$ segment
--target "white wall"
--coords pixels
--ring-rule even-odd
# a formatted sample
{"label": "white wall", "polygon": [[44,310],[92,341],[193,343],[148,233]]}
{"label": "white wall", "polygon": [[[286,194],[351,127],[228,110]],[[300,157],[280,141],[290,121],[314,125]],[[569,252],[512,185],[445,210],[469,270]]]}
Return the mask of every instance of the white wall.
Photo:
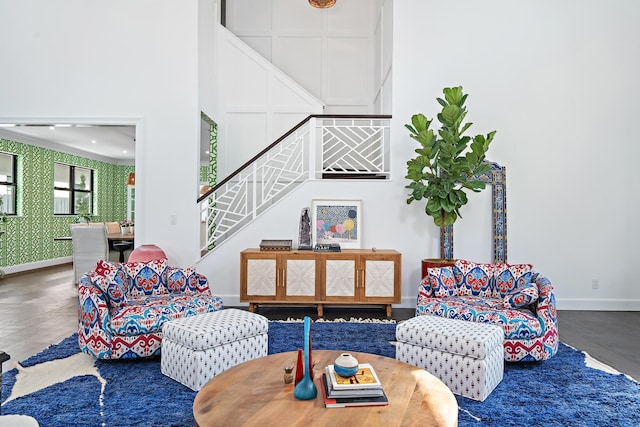
{"label": "white wall", "polygon": [[[640,291],[633,269],[640,233],[636,223],[640,207],[639,178],[632,163],[640,153],[634,123],[639,115],[640,35],[640,5],[631,0],[619,0],[605,4],[595,0],[554,2],[547,0],[514,4],[506,0],[447,2],[428,0],[405,0],[393,2],[393,181],[373,184],[348,182],[307,184],[216,251],[201,267],[213,277],[212,284],[230,306],[238,302],[239,252],[246,247],[256,247],[262,238],[295,238],[299,211],[314,198],[355,198],[363,200],[363,247],[395,248],[403,254],[403,306],[414,307],[421,258],[437,256],[438,231],[419,204],[406,205],[405,168],[415,146],[403,126],[418,111],[432,117],[440,110],[435,98],[442,95],[442,87],[461,84],[470,95],[467,103],[472,134],[498,130],[488,158],[507,167],[508,258],[511,263],[528,262],[554,282],[559,309],[640,310]],[[464,219],[455,226],[455,255],[482,262],[491,260],[490,192],[475,195],[463,212]],[[592,278],[598,278],[600,289],[592,290]]]}
{"label": "white wall", "polygon": [[[508,253],[510,262],[530,262],[554,282],[559,308],[614,309],[640,309],[640,290],[634,272],[634,262],[638,251],[636,243],[640,237],[637,221],[640,198],[637,186],[639,179],[633,163],[640,153],[639,145],[634,141],[639,113],[640,35],[640,4],[631,0],[621,0],[605,3],[598,1],[547,1],[512,2],[505,0],[448,2],[415,0],[403,0],[394,3],[394,126],[392,132],[395,145],[405,145],[406,131],[400,127],[418,110],[432,117],[438,110],[435,100],[443,87],[461,84],[470,95],[468,102],[473,134],[497,129],[498,133],[488,157],[507,167]],[[456,255],[464,251],[470,257],[481,251],[471,230],[455,234]],[[464,212],[465,222],[474,217],[474,206]],[[600,290],[592,290],[592,278],[599,279]],[[394,154],[406,157],[411,154],[404,148]],[[419,234],[425,236],[436,233],[432,228]]]}
{"label": "white wall", "polygon": [[374,114],[373,99],[373,26],[379,7],[379,0],[338,0],[334,6],[328,9],[318,9],[311,7],[307,0],[227,0],[227,28],[241,39],[297,82],[325,104],[325,114]]}
{"label": "white wall", "polygon": [[[0,4],[0,24],[1,55],[4,59],[0,72],[0,120],[22,121],[56,119],[71,122],[78,119],[91,119],[94,123],[109,122],[133,123],[137,125],[136,144],[137,217],[136,230],[136,244],[155,243],[164,249],[173,264],[192,264],[197,258],[198,216],[196,204],[198,173],[196,160],[199,140],[197,0],[138,1],[116,0],[108,2],[77,0],[51,2],[44,0],[27,0],[18,2],[2,0]],[[172,215],[176,224],[170,225]]]}

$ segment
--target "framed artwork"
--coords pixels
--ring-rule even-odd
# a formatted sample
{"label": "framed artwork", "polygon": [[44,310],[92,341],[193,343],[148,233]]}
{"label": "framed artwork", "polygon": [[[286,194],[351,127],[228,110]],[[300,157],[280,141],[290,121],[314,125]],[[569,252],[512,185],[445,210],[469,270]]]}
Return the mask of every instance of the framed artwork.
{"label": "framed artwork", "polygon": [[313,243],[338,243],[341,247],[346,249],[353,248],[357,249],[361,247],[362,235],[361,215],[362,211],[360,200],[326,200],[314,199],[312,202],[311,214],[312,212],[312,231]]}

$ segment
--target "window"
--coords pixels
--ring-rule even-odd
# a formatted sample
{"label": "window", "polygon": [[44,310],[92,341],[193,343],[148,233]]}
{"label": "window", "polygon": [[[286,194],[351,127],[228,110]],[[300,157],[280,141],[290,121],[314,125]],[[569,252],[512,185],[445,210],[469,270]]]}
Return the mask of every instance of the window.
{"label": "window", "polygon": [[12,154],[0,153],[0,212],[10,215],[16,215],[16,185],[17,165],[16,156]]}
{"label": "window", "polygon": [[93,214],[93,170],[59,163],[54,163],[54,214]]}

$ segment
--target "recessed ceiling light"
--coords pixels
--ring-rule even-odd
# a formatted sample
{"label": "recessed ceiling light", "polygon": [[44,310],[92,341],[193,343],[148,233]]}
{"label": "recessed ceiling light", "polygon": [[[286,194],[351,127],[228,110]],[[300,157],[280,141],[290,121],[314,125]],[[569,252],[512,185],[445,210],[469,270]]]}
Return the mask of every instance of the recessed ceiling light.
{"label": "recessed ceiling light", "polygon": [[123,150],[123,153],[127,153],[127,150]]}
{"label": "recessed ceiling light", "polygon": [[55,126],[49,126],[50,131],[51,130],[55,130]]}
{"label": "recessed ceiling light", "polygon": [[92,140],[91,143],[95,144],[96,142],[96,140]]}

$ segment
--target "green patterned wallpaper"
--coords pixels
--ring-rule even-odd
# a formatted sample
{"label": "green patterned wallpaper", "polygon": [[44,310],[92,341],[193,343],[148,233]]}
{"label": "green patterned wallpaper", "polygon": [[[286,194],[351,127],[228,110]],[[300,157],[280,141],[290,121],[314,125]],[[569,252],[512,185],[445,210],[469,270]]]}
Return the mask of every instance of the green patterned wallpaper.
{"label": "green patterned wallpaper", "polygon": [[95,173],[95,194],[94,199],[96,222],[105,221],[118,221],[126,218],[126,205],[127,193],[126,178],[127,174],[134,171],[134,166],[122,166],[94,160],[8,140],[0,139],[0,151],[18,155],[17,197],[17,216],[9,218],[4,226],[6,233],[0,237],[0,266],[4,267],[54,259],[73,255],[71,241],[53,241],[54,237],[70,235],[69,224],[74,222],[75,216],[53,216],[53,187],[54,161],[93,169]]}

